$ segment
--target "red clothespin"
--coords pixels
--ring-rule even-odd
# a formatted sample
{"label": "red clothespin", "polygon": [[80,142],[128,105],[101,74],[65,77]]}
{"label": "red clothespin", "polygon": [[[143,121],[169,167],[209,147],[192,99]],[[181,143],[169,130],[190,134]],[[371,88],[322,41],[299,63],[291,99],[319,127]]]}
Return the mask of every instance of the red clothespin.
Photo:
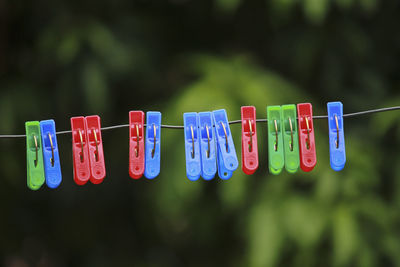
{"label": "red clothespin", "polygon": [[106,174],[104,157],[102,140],[101,129],[100,117],[96,115],[92,116],[85,117],[86,125],[87,135],[89,156],[90,162],[91,175],[90,180],[93,184],[97,184],[102,183],[104,179]]}
{"label": "red clothespin", "polygon": [[129,173],[131,178],[136,179],[141,178],[144,173],[145,167],[145,162],[144,139],[144,124],[145,116],[144,112],[140,111],[130,111],[129,116],[129,124],[130,130],[129,135],[130,139],[129,156]]}
{"label": "red clothespin", "polygon": [[298,117],[299,131],[300,165],[301,169],[306,172],[310,172],[315,166],[317,161],[316,157],[315,140],[314,135],[312,105],[309,103],[303,103],[297,105]]}
{"label": "red clothespin", "polygon": [[72,141],[73,167],[74,167],[74,179],[75,183],[79,185],[85,185],[90,178],[91,174],[90,169],[90,163],[88,150],[86,130],[86,125],[84,117],[71,117]]}
{"label": "red clothespin", "polygon": [[259,165],[258,158],[257,134],[256,127],[256,110],[254,106],[242,106],[241,109],[242,131],[242,168],[243,172],[249,175],[253,174],[257,170]]}

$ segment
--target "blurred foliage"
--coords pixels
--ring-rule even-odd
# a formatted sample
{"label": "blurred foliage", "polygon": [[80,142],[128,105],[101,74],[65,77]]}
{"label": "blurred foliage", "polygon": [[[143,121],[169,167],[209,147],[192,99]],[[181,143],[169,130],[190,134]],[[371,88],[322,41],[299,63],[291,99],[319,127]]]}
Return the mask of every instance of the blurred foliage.
{"label": "blurred foliage", "polygon": [[[226,108],[230,120],[240,118],[240,105],[255,105],[259,119],[266,117],[266,105],[312,102],[315,114],[326,114],[326,101],[341,100],[346,112],[399,104],[400,37],[398,33],[400,2],[393,0],[236,0],[104,1],[38,1],[31,2],[0,1],[0,134],[24,133],[24,121],[55,118],[58,130],[70,129],[69,118],[76,115],[100,114],[104,126],[126,124],[129,110],[161,110],[164,124],[182,124],[182,113]],[[75,186],[72,179],[71,142],[69,134],[59,136],[64,181],[59,189],[31,192],[26,186],[24,139],[0,139],[0,173],[3,183],[0,189],[0,264],[4,266],[181,266],[400,266],[400,170],[400,117],[398,112],[345,119],[347,166],[339,173],[330,170],[326,120],[315,121],[318,163],[313,172],[272,176],[267,172],[266,126],[258,124],[260,167],[254,176],[246,176],[239,169],[229,181],[190,182],[185,176],[183,133],[178,130],[162,130],[162,171],[158,179],[133,181],[128,177],[128,131],[123,129],[103,133],[108,178],[100,185]],[[240,157],[240,125],[231,125],[238,157]]]}

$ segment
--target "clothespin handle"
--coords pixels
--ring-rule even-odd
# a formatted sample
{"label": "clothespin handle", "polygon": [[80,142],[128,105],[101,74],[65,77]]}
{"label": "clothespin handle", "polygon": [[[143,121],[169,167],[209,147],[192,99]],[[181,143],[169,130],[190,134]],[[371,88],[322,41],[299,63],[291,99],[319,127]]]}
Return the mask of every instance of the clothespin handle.
{"label": "clothespin handle", "polygon": [[340,102],[330,102],[327,104],[328,114],[329,137],[330,159],[330,164],[332,169],[336,171],[340,171],[344,168],[346,161],[345,141],[344,137],[343,114],[343,104]]}
{"label": "clothespin handle", "polygon": [[186,162],[186,171],[188,179],[194,181],[199,179],[201,174],[201,163],[200,150],[199,127],[199,119],[197,113],[193,112],[188,113],[183,113],[184,127],[185,154]]}
{"label": "clothespin handle", "polygon": [[282,130],[281,106],[267,106],[268,132],[268,153],[269,169],[271,173],[275,175],[280,174],[284,166],[284,148]]}
{"label": "clothespin handle", "polygon": [[90,162],[91,176],[90,181],[94,184],[98,184],[102,183],[106,175],[105,161],[104,159],[103,144],[101,130],[101,126],[100,117],[96,115],[88,116],[85,118],[86,124],[87,138],[88,144],[89,158]]}
{"label": "clothespin handle", "polygon": [[300,161],[300,166],[303,171],[308,172],[312,170],[315,166],[317,162],[316,153],[314,133],[312,105],[309,103],[302,103],[297,105],[298,116],[299,134]]}
{"label": "clothespin handle", "polygon": [[137,179],[141,178],[144,173],[145,167],[145,158],[144,135],[144,124],[145,116],[143,111],[131,111],[129,114],[129,145],[130,149],[129,150],[129,173],[132,179]]}
{"label": "clothespin handle", "polygon": [[198,114],[199,118],[199,128],[200,142],[202,174],[200,175],[206,180],[210,180],[214,178],[217,171],[217,160],[215,138],[215,132],[213,120],[211,112],[201,112]]}
{"label": "clothespin handle", "polygon": [[38,121],[31,121],[25,123],[26,135],[26,142],[27,164],[27,183],[28,187],[32,190],[37,190],[44,184],[45,180],[44,168],[43,161],[42,140],[41,136],[40,125]]}
{"label": "clothespin handle", "polygon": [[44,167],[45,173],[46,183],[49,188],[57,188],[60,184],[62,180],[60,161],[57,139],[56,133],[55,124],[54,120],[46,120],[40,122],[40,126],[42,135],[43,153]]}
{"label": "clothespin handle", "polygon": [[232,172],[236,170],[238,166],[238,162],[235,148],[232,137],[226,112],[224,109],[213,111],[213,117],[216,135],[217,145],[217,156],[218,172],[221,179],[228,179],[232,176]]}
{"label": "clothespin handle", "polygon": [[256,108],[253,106],[242,106],[241,109],[242,131],[242,168],[243,172],[249,175],[253,174],[257,170],[259,165],[258,158],[257,132],[256,121]]}
{"label": "clothespin handle", "polygon": [[298,170],[300,165],[299,148],[298,130],[297,123],[297,114],[295,105],[291,104],[292,105],[283,105],[281,108],[282,113],[281,117],[282,121],[282,127],[284,147],[285,161],[285,168],[287,172],[292,173],[296,173]]}
{"label": "clothespin handle", "polygon": [[161,112],[148,111],[146,115],[147,116],[146,121],[147,122],[146,127],[145,152],[145,170],[144,174],[147,179],[152,179],[158,176],[160,172],[161,145]]}
{"label": "clothespin handle", "polygon": [[91,176],[89,155],[87,142],[86,125],[84,117],[71,117],[72,142],[73,167],[74,171],[74,179],[75,183],[79,185],[83,185],[87,183]]}

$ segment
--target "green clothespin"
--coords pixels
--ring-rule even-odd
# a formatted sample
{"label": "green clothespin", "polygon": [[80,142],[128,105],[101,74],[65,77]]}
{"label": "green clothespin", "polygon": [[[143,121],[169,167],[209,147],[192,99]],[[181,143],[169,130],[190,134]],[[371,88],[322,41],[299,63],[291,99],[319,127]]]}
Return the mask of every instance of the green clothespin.
{"label": "green clothespin", "polygon": [[281,109],[282,111],[281,116],[283,123],[283,137],[284,141],[283,143],[284,147],[285,163],[285,169],[290,173],[296,173],[300,165],[298,137],[297,123],[296,114],[296,105],[283,105]]}
{"label": "green clothespin", "polygon": [[280,173],[284,166],[284,146],[282,133],[281,108],[280,106],[267,106],[268,130],[268,140],[269,162],[269,169],[271,173],[276,175]]}
{"label": "green clothespin", "polygon": [[27,184],[29,188],[33,190],[37,190],[43,185],[45,181],[44,166],[43,162],[42,141],[40,129],[40,125],[38,121],[25,122],[26,133],[27,155]]}

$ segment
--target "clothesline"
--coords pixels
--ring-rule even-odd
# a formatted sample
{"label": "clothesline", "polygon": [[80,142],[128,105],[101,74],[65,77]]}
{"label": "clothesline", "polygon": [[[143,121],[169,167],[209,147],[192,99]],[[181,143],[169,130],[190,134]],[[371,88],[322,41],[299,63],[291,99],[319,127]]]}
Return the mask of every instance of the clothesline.
{"label": "clothesline", "polygon": [[[344,114],[343,117],[353,117],[370,114],[390,111],[399,110],[400,110],[400,106],[392,106],[394,107],[389,107],[367,110],[363,111]],[[129,124],[123,124],[119,125],[111,126],[101,128],[102,131],[104,131],[116,129],[121,128],[125,128],[129,127]],[[184,129],[184,126],[180,125],[173,125],[163,124],[162,123],[161,128],[174,129]],[[24,134],[20,134],[16,135],[0,135],[0,138],[24,138],[27,136]],[[329,117],[326,115],[316,115],[318,116],[313,116],[313,119],[325,119]],[[64,131],[60,131],[56,133],[57,135],[70,134],[72,130],[68,130]],[[234,121],[229,121],[229,124],[240,124],[242,120],[232,120]],[[268,122],[268,119],[257,119],[256,121],[257,123],[264,122]],[[146,127],[146,124],[143,125]]]}

